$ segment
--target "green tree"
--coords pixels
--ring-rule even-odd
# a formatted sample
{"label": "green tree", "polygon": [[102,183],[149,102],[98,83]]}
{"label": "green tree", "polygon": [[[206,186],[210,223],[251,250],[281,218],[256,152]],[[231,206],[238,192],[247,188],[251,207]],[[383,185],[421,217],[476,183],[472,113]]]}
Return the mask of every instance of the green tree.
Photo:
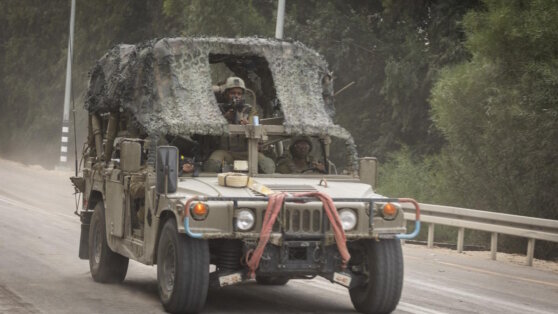
{"label": "green tree", "polygon": [[165,14],[173,20],[178,21],[180,35],[187,36],[195,36],[204,35],[228,37],[255,36],[272,37],[274,33],[275,20],[271,8],[275,6],[275,1],[267,0],[263,1],[243,0],[238,0],[234,2],[214,0],[165,0],[163,6]]}
{"label": "green tree", "polygon": [[[59,156],[59,144],[64,88],[70,7],[70,1],[28,1],[0,1],[0,21],[3,26],[0,31],[0,61],[3,65],[0,69],[0,103],[2,114],[0,118],[0,154],[5,157],[29,163],[37,163],[52,167],[57,161]],[[114,45],[122,42],[131,43],[146,40],[169,33],[172,26],[176,24],[163,15],[162,0],[154,1],[133,1],[104,1],[77,1],[73,79],[75,105],[78,110],[83,108],[83,91],[87,83],[88,71],[101,56]],[[85,130],[79,129],[81,141]]]}
{"label": "green tree", "polygon": [[[52,106],[54,102],[62,103],[63,93],[59,93],[64,81],[55,76],[64,63],[65,39],[61,35],[67,27],[69,9],[65,8],[66,1],[47,2],[41,1],[2,1],[0,5],[0,19],[2,26],[0,45],[0,62],[2,66],[0,81],[1,109],[0,123],[1,153],[9,158],[15,158],[14,153],[20,154],[29,148],[38,145],[38,150],[26,152],[32,155],[37,152],[38,159],[54,154],[60,149],[42,146],[38,143],[50,142],[52,136],[59,138],[60,120],[62,115],[61,108],[57,110]],[[44,49],[49,46],[56,46],[56,49]]]}
{"label": "green tree", "polygon": [[473,56],[472,60],[444,71],[432,92],[431,102],[436,123],[448,140],[446,170],[449,182],[453,182],[453,194],[463,205],[483,209],[556,219],[558,215],[558,133],[558,40],[558,1],[507,1],[485,0],[485,9],[468,13],[465,20],[468,38],[467,46]]}
{"label": "green tree", "polygon": [[290,2],[286,34],[292,34],[294,39],[307,43],[326,56],[337,79],[336,84],[338,89],[351,82],[357,83],[337,98],[338,122],[348,128],[354,135],[361,155],[375,155],[383,159],[391,152],[405,145],[415,154],[433,153],[439,150],[444,141],[429,118],[429,106],[428,99],[430,90],[440,68],[446,65],[460,62],[469,56],[463,46],[464,34],[459,23],[467,10],[478,5],[477,1],[406,1],[394,0],[390,1],[318,1]]}

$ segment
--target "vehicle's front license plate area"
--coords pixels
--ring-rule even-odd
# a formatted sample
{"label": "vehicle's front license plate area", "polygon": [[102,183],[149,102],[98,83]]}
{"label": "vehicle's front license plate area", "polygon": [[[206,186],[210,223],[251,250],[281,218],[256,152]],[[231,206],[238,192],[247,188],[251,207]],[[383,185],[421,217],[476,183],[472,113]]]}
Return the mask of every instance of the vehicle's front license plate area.
{"label": "vehicle's front license plate area", "polygon": [[324,247],[322,241],[285,241],[282,246],[271,245],[267,245],[261,260],[258,271],[262,273],[279,273],[284,274],[286,273],[306,275],[311,274],[318,274],[328,272],[333,272],[339,264],[340,258],[336,246],[332,245]]}
{"label": "vehicle's front license plate area", "polygon": [[350,287],[352,279],[353,278],[349,275],[341,273],[336,272],[333,276],[333,281],[342,285],[346,287]]}

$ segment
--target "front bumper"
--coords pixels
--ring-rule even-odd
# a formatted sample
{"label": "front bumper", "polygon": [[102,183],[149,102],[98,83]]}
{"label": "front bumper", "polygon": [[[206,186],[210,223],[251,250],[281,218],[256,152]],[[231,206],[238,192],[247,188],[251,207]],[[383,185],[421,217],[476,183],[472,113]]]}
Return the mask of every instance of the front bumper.
{"label": "front bumper", "polygon": [[[192,237],[208,239],[224,238],[237,239],[255,239],[259,237],[263,218],[268,203],[269,197],[214,197],[196,196],[187,200],[188,205],[194,201],[207,202],[213,210],[206,221],[195,221],[189,218],[188,206],[180,206],[180,214],[184,224],[180,226],[179,232],[183,232]],[[332,198],[338,209],[348,207],[354,209],[358,216],[358,225],[352,230],[344,231],[348,240],[368,238],[397,238],[405,239],[414,238],[420,229],[420,209],[415,201],[411,199],[387,198]],[[313,238],[317,236],[332,239],[332,235],[327,218],[324,213],[321,203],[312,197],[287,197],[276,223],[273,228],[271,242],[279,245],[286,236],[293,236],[303,239]],[[406,229],[402,210],[394,220],[385,220],[377,213],[375,204],[387,202],[410,202],[415,205],[417,221],[413,233],[404,236]],[[234,229],[234,211],[240,208],[252,208],[256,215],[256,222],[254,228],[248,231],[242,231]]]}

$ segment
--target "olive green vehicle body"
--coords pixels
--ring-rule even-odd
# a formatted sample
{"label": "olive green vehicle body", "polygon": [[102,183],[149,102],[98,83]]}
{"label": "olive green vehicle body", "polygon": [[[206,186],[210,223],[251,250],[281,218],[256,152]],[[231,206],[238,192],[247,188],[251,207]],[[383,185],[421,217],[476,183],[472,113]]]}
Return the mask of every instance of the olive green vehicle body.
{"label": "olive green vehicle body", "polygon": [[[237,231],[234,225],[235,209],[232,201],[208,201],[209,211],[207,218],[201,221],[189,220],[192,233],[201,234],[203,239],[237,239],[255,241],[259,238],[267,202],[259,200],[263,195],[248,187],[226,187],[218,184],[217,173],[201,173],[198,177],[186,176],[179,177],[176,192],[169,194],[158,194],[156,187],[156,175],[154,167],[146,166],[134,171],[123,171],[114,160],[107,166],[103,163],[94,163],[90,156],[82,172],[86,183],[84,193],[89,209],[93,209],[97,201],[104,201],[108,243],[111,249],[119,254],[148,265],[156,264],[156,246],[162,221],[171,217],[182,223],[184,217],[184,206],[187,199],[196,196],[239,198],[254,197],[255,201],[242,201],[237,203],[237,208],[249,208],[254,210],[256,219],[254,226],[250,231]],[[321,192],[333,198],[380,199],[384,197],[376,194],[369,183],[361,181],[357,174],[337,175],[315,174],[252,174],[256,181],[276,192]],[[362,202],[334,202],[338,209],[349,208],[354,210],[358,218],[356,226],[351,230],[345,231],[347,240],[391,238],[406,231],[405,222],[402,211],[388,220],[384,219],[380,212],[379,202],[373,211],[372,226],[370,222],[370,203]],[[286,203],[284,210],[307,212],[319,211],[320,218],[324,215],[321,201],[301,203]],[[134,199],[142,200],[143,216],[137,220],[142,221],[139,228],[133,228]],[[288,229],[288,232],[309,235],[322,232],[322,220],[318,231],[303,225],[307,222],[302,222],[299,230]],[[283,240],[281,231],[271,232],[270,243],[281,246]],[[231,134],[244,129],[250,129],[254,126],[231,125]],[[325,232],[326,243],[334,244],[333,231]],[[185,233],[184,224],[178,223],[177,233]],[[264,126],[260,129],[279,130],[280,126]],[[283,214],[279,220],[288,218]],[[121,156],[121,160],[125,160],[127,156]],[[281,223],[286,226],[287,221]]]}
{"label": "olive green vehicle body", "polygon": [[[246,144],[243,173],[261,188],[283,193],[319,192],[331,196],[338,211],[350,209],[356,218],[355,226],[344,231],[352,258],[346,270],[342,266],[334,235],[322,203],[317,199],[284,202],[272,230],[262,262],[255,276],[287,278],[281,284],[292,278],[309,278],[319,275],[349,287],[356,308],[361,312],[372,313],[394,310],[401,294],[403,265],[398,236],[406,231],[405,215],[397,202],[395,214],[386,217],[381,208],[389,199],[375,193],[377,167],[375,158],[357,158],[355,145],[349,132],[334,123],[332,76],[324,60],[314,51],[300,44],[256,38],[234,39],[210,38],[171,38],[136,45],[119,45],[105,55],[93,69],[86,104],[89,114],[89,134],[82,158],[81,176],[72,180],[83,197],[81,215],[82,227],[79,255],[81,259],[89,259],[93,269],[99,266],[103,245],[98,230],[106,230],[106,243],[112,252],[147,265],[154,265],[166,260],[157,253],[161,239],[174,238],[182,245],[207,246],[210,264],[215,264],[220,287],[249,279],[249,270],[245,263],[260,238],[269,195],[254,186],[232,187],[219,184],[218,173],[203,172],[204,158],[198,158],[195,173],[177,177],[179,155],[165,164],[165,172],[160,172],[159,147],[174,145],[161,140],[171,137],[191,140],[210,136],[242,138]],[[222,61],[235,75],[242,76],[261,106],[260,120],[247,125],[229,125],[218,108],[210,66]],[[259,172],[258,159],[261,147],[273,147],[276,165],[286,155],[293,138],[302,135],[312,137],[325,173],[266,174]],[[196,220],[185,206],[189,199],[196,197],[208,207],[207,215]],[[178,297],[166,298],[163,291],[161,300],[168,311],[198,311],[205,301],[191,307],[175,304]],[[253,212],[254,224],[245,231],[237,225],[238,209],[248,209]],[[384,267],[387,275],[376,275],[371,268],[379,254],[388,259]],[[387,296],[369,287],[394,283]],[[390,300],[380,309],[370,305],[371,298]],[[332,163],[332,155],[346,157],[344,166]],[[173,243],[167,241],[164,248],[170,247],[172,257],[180,252]],[[109,272],[98,274],[91,272],[95,280],[103,282]],[[334,275],[345,271],[355,273],[337,280]],[[125,272],[118,274],[123,281],[128,260],[119,262]],[[351,276],[356,280],[354,284],[342,283]],[[104,217],[104,229],[99,227],[99,217]],[[340,139],[341,145],[333,145],[332,139]],[[232,272],[240,273],[236,278],[228,277]],[[177,234],[169,236],[169,227]]]}

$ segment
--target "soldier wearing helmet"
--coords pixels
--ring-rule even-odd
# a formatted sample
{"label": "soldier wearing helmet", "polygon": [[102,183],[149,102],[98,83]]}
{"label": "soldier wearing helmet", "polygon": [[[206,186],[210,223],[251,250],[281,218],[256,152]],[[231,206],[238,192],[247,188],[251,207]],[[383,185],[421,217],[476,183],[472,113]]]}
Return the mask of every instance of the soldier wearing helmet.
{"label": "soldier wearing helmet", "polygon": [[311,139],[306,136],[299,136],[294,138],[289,148],[290,153],[289,157],[280,161],[277,167],[277,172],[282,173],[325,173],[325,168],[324,164],[315,160],[310,154],[313,147]]}
{"label": "soldier wearing helmet", "polygon": [[[244,96],[246,89],[244,81],[238,77],[228,77],[223,87],[224,89],[225,103],[220,103],[219,106],[224,116],[230,124],[248,124],[256,113],[251,106],[246,104]],[[246,150],[248,145],[245,140],[237,136],[229,136],[225,135],[221,139],[220,149],[213,151],[204,165],[204,170],[210,172],[222,172],[231,166],[235,160],[248,158]],[[258,155],[258,166],[260,172],[268,174],[275,172],[275,162],[270,158],[260,153]]]}
{"label": "soldier wearing helmet", "polygon": [[254,114],[251,106],[245,103],[245,93],[246,89],[244,81],[238,77],[228,77],[225,83],[224,88],[225,103],[218,104],[224,116],[230,124],[248,124],[252,115]]}

